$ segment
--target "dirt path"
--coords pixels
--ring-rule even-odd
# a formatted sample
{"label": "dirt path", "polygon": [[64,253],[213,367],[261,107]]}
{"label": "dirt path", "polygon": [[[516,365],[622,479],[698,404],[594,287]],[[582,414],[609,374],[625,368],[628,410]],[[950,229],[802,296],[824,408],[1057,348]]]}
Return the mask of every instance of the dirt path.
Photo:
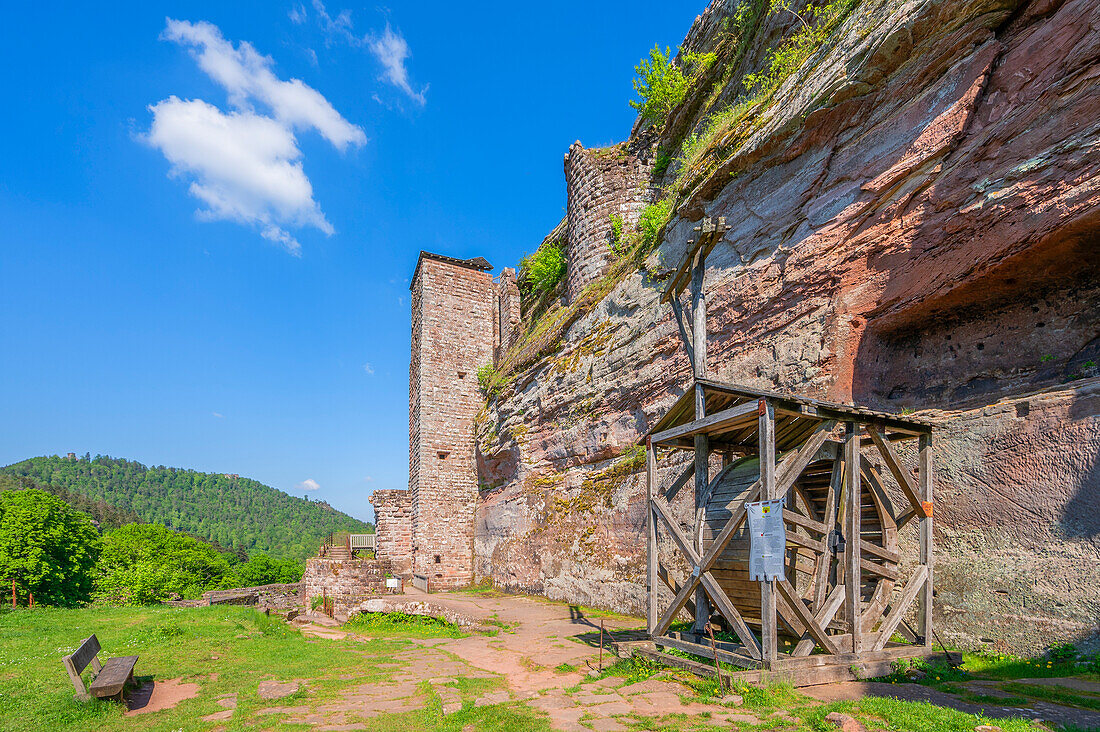
{"label": "dirt path", "polygon": [[[392,599],[385,610],[408,609],[408,602],[431,602],[473,623],[501,628],[495,636],[475,634],[465,638],[416,640],[417,647],[395,654],[395,660],[404,664],[388,682],[374,682],[355,687],[336,702],[311,711],[303,707],[277,707],[265,711],[291,714],[286,721],[343,729],[366,729],[352,720],[386,713],[410,711],[424,706],[419,684],[427,682],[442,701],[444,714],[459,710],[464,702],[458,679],[501,679],[505,688],[479,694],[472,700],[475,706],[505,703],[522,703],[547,712],[555,729],[608,732],[627,729],[626,721],[642,717],[661,719],[669,715],[687,715],[726,727],[732,722],[759,723],[761,718],[731,706],[686,701],[692,692],[678,682],[653,680],[627,685],[624,678],[609,677],[578,687],[599,664],[599,618],[587,617],[579,608],[517,596],[493,597],[411,593]],[[306,624],[302,632],[316,637],[341,638],[349,635],[325,618],[322,625]],[[620,632],[637,626],[637,621],[608,617],[602,621],[606,630]],[[617,660],[606,650],[602,659],[605,666]]]}

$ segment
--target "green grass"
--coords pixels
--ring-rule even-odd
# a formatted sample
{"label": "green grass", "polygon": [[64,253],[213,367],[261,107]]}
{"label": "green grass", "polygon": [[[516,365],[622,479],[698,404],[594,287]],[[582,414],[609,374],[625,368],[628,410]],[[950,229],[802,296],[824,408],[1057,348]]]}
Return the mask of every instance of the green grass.
{"label": "green grass", "polygon": [[1016,682],[1005,682],[999,685],[1004,691],[1015,694],[1019,694],[1061,705],[1071,706],[1094,710],[1100,710],[1100,696],[1094,695],[1064,687]]}
{"label": "green grass", "polygon": [[802,718],[810,729],[820,732],[835,730],[835,726],[825,721],[825,716],[832,711],[837,711],[855,716],[870,728],[883,728],[913,732],[972,732],[977,725],[993,724],[1005,732],[1037,732],[1029,720],[1015,719],[1002,719],[992,720],[924,702],[909,702],[889,698],[869,697],[856,701],[839,702],[807,709]]}
{"label": "green grass", "polygon": [[1056,678],[1074,676],[1087,680],[1100,681],[1100,674],[1087,672],[1087,667],[1071,662],[1057,662],[1044,658],[1022,658],[1004,654],[981,654],[965,653],[963,666],[965,670],[980,676],[995,679],[1043,678]]}
{"label": "green grass", "polygon": [[[340,641],[309,643],[292,627],[247,608],[221,606],[205,608],[92,608],[67,610],[46,608],[0,614],[0,718],[10,732],[85,729],[171,730],[194,727],[199,716],[221,710],[213,701],[218,694],[238,692],[238,717],[243,718],[266,704],[255,695],[258,682],[277,674],[279,679],[316,678],[309,695],[322,699],[334,689],[330,676],[338,664],[364,681],[387,679],[393,670],[378,667],[372,653],[385,659],[404,642],[384,640],[362,643]],[[123,720],[120,706],[111,702],[75,702],[72,687],[60,660],[91,633],[96,633],[102,647],[101,656],[138,655],[136,678],[177,679],[201,684],[200,697],[181,702],[176,708]]]}
{"label": "green grass", "polygon": [[[290,625],[249,608],[220,606],[199,608],[150,607],[62,609],[42,608],[0,613],[0,727],[6,732],[83,731],[94,729],[133,731],[211,729],[216,725],[199,721],[199,717],[222,710],[214,700],[221,694],[237,693],[238,706],[226,729],[300,729],[279,715],[256,715],[264,707],[289,705],[315,708],[363,684],[387,681],[405,665],[394,654],[414,647],[411,638],[452,637],[462,633],[453,626],[430,625],[422,619],[369,618],[361,622],[372,632],[382,629],[387,637],[366,641],[307,638]],[[199,684],[199,695],[167,710],[124,719],[121,706],[113,702],[78,702],[60,659],[93,632],[102,645],[101,658],[137,654],[136,679],[178,679]],[[424,708],[404,714],[383,715],[368,719],[372,730],[461,730],[470,725],[480,730],[548,730],[544,715],[515,703],[473,708],[474,698],[502,686],[503,681],[499,678],[461,678],[455,684],[466,706],[460,711],[443,717],[437,696],[424,691]],[[308,679],[308,685],[294,695],[279,701],[261,701],[256,692],[260,680]]]}
{"label": "green grass", "polygon": [[461,638],[470,636],[458,626],[438,618],[395,612],[393,613],[361,613],[354,616],[342,627],[347,630],[358,633],[363,633],[376,637],[385,637],[393,635],[410,638]]}

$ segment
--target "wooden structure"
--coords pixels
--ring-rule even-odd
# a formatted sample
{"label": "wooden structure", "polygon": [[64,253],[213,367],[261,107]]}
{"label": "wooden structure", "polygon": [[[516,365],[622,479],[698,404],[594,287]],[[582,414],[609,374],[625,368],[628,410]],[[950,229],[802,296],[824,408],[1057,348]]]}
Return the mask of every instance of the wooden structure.
{"label": "wooden structure", "polygon": [[[894,659],[932,654],[932,426],[927,422],[862,408],[758,390],[708,379],[706,364],[706,323],[703,278],[705,256],[725,232],[724,222],[703,222],[664,298],[672,305],[694,372],[694,384],[646,437],[648,488],[648,630],[652,643],[743,667],[748,681],[778,674],[802,685],[854,678],[888,673]],[[783,519],[786,531],[785,577],[780,580],[749,580],[746,503],[784,498]],[[662,452],[693,450],[695,459],[667,489],[658,487],[658,463]],[[920,563],[903,574],[899,566],[898,531],[913,521],[919,525]],[[672,511],[671,500],[693,479],[696,511],[685,529]],[[875,451],[905,497],[894,505],[880,470],[863,454]],[[739,640],[711,645],[704,640],[707,623],[716,621]],[[905,440],[916,441],[917,471],[906,468],[894,445]],[[678,296],[691,284],[691,326],[686,321]],[[685,631],[672,629],[684,609],[696,619]],[[678,556],[664,557],[659,550],[662,536],[667,538]],[[918,606],[916,627],[909,627],[905,619],[915,602]],[[712,454],[722,455],[722,469],[711,475]],[[667,587],[672,600],[662,604],[659,583]]]}
{"label": "wooden structure", "polygon": [[[100,662],[97,655],[101,648],[97,638],[94,634],[83,641],[74,653],[64,656],[62,660],[76,691],[76,696],[79,700],[86,701],[92,696],[99,698],[114,698],[121,700],[126,685],[133,683],[133,671],[139,656],[129,656],[109,658],[105,664]],[[97,675],[86,690],[81,675],[89,663]]]}

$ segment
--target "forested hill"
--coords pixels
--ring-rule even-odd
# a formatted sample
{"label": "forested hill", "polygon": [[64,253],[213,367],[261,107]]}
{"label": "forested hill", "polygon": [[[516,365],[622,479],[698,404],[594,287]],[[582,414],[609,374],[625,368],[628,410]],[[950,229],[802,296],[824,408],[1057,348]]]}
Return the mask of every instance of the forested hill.
{"label": "forested hill", "polygon": [[321,539],[333,531],[372,532],[373,527],[332,508],[326,503],[297,498],[251,479],[161,466],[150,468],[137,462],[103,456],[72,459],[53,456],[34,458],[0,469],[4,473],[24,477],[84,496],[92,501],[102,501],[124,512],[131,512],[147,522],[157,523],[252,554],[260,552],[276,557],[302,559],[316,551]]}

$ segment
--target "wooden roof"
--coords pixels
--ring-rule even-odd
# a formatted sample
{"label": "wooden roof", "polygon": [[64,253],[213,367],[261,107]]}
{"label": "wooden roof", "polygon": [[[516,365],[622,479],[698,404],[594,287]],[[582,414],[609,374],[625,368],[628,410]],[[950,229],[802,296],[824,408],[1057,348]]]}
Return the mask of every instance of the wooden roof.
{"label": "wooden roof", "polygon": [[713,448],[731,447],[742,452],[755,452],[758,445],[758,415],[755,406],[764,398],[776,409],[776,448],[781,452],[798,446],[820,422],[830,419],[876,425],[885,431],[887,438],[895,440],[931,433],[933,424],[926,420],[858,407],[709,380],[700,378],[695,383],[702,385],[705,397],[705,418],[695,421],[694,404],[694,388],[688,390],[647,434],[647,438],[659,439],[661,446],[693,449],[695,434],[707,434]]}

